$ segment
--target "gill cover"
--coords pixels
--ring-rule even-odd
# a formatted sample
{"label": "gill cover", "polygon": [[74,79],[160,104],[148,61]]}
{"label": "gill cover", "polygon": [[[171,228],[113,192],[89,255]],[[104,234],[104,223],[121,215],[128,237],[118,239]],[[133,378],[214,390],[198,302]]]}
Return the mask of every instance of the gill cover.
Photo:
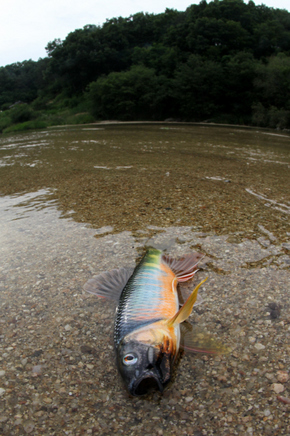
{"label": "gill cover", "polygon": [[129,340],[128,343],[125,338],[119,344],[117,352],[117,363],[119,371],[131,395],[137,396],[146,394],[152,390],[158,390],[163,393],[164,388],[170,380],[171,374],[171,357],[168,353],[163,353],[156,347],[133,340]]}

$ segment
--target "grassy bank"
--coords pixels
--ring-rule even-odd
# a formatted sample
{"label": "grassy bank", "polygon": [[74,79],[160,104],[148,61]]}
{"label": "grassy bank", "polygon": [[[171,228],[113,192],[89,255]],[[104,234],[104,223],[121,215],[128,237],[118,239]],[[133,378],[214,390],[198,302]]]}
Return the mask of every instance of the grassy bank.
{"label": "grassy bank", "polygon": [[[99,106],[87,98],[81,96],[80,100],[64,98],[60,95],[53,100],[48,101],[37,99],[30,104],[20,102],[7,109],[0,112],[0,133],[4,133],[17,132],[29,130],[43,129],[53,126],[84,124],[100,121],[104,118],[97,115],[93,108]],[[273,106],[267,109],[261,104],[258,104],[252,107],[252,112],[247,116],[237,116],[230,113],[221,113],[205,120],[186,119],[178,118],[179,121],[205,122],[209,122],[217,124],[225,124],[261,127],[282,130],[289,129],[290,123],[290,111],[284,110],[279,110]],[[121,121],[164,121],[164,118],[152,119],[148,115],[141,118],[134,118],[134,114],[129,118],[122,116],[109,117],[109,113],[105,119],[113,119]]]}
{"label": "grassy bank", "polygon": [[37,108],[37,102],[31,105],[24,103],[19,103],[7,110],[0,112],[0,132],[5,133],[29,130],[41,129],[56,125],[77,124],[82,124],[94,122],[95,118],[84,109],[83,105],[77,105],[74,107],[66,107],[58,102],[53,102],[40,109]]}

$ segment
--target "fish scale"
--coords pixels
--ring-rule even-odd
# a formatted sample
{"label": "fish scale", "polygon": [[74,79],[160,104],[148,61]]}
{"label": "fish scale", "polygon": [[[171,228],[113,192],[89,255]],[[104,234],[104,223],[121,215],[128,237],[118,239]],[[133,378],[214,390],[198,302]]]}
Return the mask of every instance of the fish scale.
{"label": "fish scale", "polygon": [[162,298],[162,278],[165,274],[160,268],[161,253],[156,250],[150,250],[145,256],[130,278],[121,295],[118,308],[115,322],[114,339],[116,346],[127,333],[153,322],[159,321],[161,318],[160,316],[152,317],[155,309],[160,306]]}

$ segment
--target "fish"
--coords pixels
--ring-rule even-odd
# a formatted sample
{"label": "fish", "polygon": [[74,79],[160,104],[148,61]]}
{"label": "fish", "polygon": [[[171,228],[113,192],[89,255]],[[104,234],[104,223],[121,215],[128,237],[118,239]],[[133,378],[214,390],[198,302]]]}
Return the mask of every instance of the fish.
{"label": "fish", "polygon": [[129,393],[134,396],[144,395],[154,390],[162,392],[171,380],[177,358],[181,349],[193,352],[202,352],[219,354],[225,352],[227,348],[207,334],[197,334],[191,324],[186,321],[198,299],[198,290],[207,279],[202,280],[190,294],[182,306],[177,287],[178,283],[185,282],[193,278],[198,269],[198,264],[203,256],[199,253],[191,253],[180,258],[176,259],[154,248],[149,248],[135,269],[120,268],[105,272],[88,280],[83,289],[99,297],[114,300],[117,304],[114,328],[114,344],[118,369]]}

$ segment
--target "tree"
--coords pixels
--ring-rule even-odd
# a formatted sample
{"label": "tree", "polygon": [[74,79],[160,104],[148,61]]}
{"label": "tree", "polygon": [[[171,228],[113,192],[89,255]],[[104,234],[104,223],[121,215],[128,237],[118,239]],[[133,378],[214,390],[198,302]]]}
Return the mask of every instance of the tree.
{"label": "tree", "polygon": [[257,92],[257,99],[266,106],[275,106],[278,108],[283,108],[290,109],[290,57],[282,53],[277,56],[272,56],[266,64],[262,62],[258,63],[256,67],[256,71],[255,88]]}
{"label": "tree", "polygon": [[197,121],[207,119],[217,114],[221,110],[223,103],[223,90],[225,85],[222,67],[219,63],[209,60],[203,60],[201,56],[191,55],[186,63],[181,65],[175,75],[174,89],[176,101],[178,101],[180,114],[184,119]]}
{"label": "tree", "polygon": [[169,97],[167,92],[169,85],[168,81],[165,77],[156,75],[154,69],[147,68],[142,66],[134,66],[128,71],[119,73],[115,72],[100,78],[97,81],[90,84],[87,95],[90,102],[92,114],[99,118],[106,119],[131,120],[140,120],[161,119],[167,115]]}
{"label": "tree", "polygon": [[256,75],[256,70],[258,63],[252,54],[243,51],[238,53],[233,56],[226,56],[222,58],[223,75],[226,79],[226,84],[224,87],[222,101],[223,99],[223,111],[230,113],[236,117],[236,121],[239,117],[245,121],[243,122],[249,121],[254,93],[255,93],[254,82]]}
{"label": "tree", "polygon": [[48,59],[41,59],[37,62],[30,60],[12,64],[0,68],[0,106],[5,105],[6,110],[11,105],[18,101],[30,103],[37,97],[39,89],[44,85],[43,77],[43,73],[48,63]]}

